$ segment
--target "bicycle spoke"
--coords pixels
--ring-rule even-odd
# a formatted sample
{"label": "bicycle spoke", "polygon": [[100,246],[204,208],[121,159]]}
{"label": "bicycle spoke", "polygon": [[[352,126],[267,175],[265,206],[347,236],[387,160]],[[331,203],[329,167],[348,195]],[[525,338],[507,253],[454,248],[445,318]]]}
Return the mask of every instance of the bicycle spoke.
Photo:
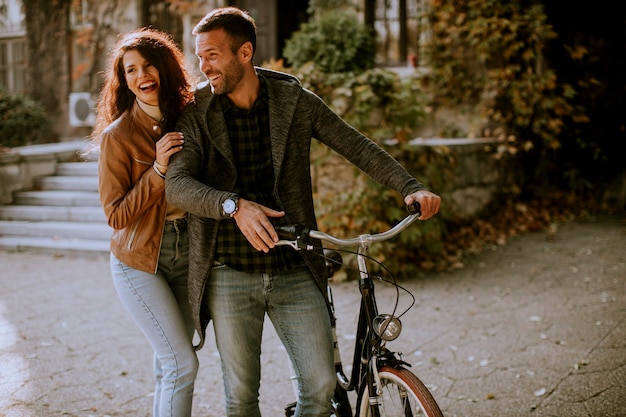
{"label": "bicycle spoke", "polygon": [[[414,417],[413,407],[405,389],[392,383],[393,384],[387,384],[383,389],[384,393],[380,400],[381,404],[380,405],[381,409],[383,410],[381,414],[387,416],[395,415],[398,416],[402,415],[406,417]],[[417,409],[418,414],[421,414],[421,410]]]}
{"label": "bicycle spoke", "polygon": [[[379,371],[382,394],[378,398],[378,410],[381,417],[414,417],[418,416],[437,417],[444,417],[431,394],[420,380],[416,376],[406,369],[387,367],[383,366]],[[360,408],[359,417],[371,417],[371,413],[369,407],[368,394],[367,389],[365,389],[360,400]]]}

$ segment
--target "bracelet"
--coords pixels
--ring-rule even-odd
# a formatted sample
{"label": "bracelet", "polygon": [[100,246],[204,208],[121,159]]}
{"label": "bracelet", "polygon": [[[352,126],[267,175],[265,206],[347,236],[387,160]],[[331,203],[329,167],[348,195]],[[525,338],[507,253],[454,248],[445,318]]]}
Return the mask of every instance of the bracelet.
{"label": "bracelet", "polygon": [[161,173],[158,168],[157,169],[156,163],[152,166],[154,170],[161,178],[165,179],[165,174]]}
{"label": "bracelet", "polygon": [[163,165],[159,164],[155,159],[154,165],[163,173],[167,171],[168,165]]}

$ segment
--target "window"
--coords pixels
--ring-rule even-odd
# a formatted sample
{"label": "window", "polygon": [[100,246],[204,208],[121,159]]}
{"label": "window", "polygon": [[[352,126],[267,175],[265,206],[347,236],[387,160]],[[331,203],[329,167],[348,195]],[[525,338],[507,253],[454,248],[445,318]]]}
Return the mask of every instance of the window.
{"label": "window", "polygon": [[0,0],[0,37],[5,34],[18,32],[22,32],[25,30],[24,23],[24,16],[21,7],[21,2],[13,0]]}
{"label": "window", "polygon": [[377,62],[382,65],[391,66],[402,66],[409,65],[414,66],[419,65],[420,51],[425,29],[420,17],[426,7],[425,0],[370,0],[368,5],[373,17],[373,26],[375,30],[377,43]]}
{"label": "window", "polygon": [[169,2],[165,2],[158,0],[144,0],[143,4],[144,10],[144,24],[166,32],[170,34],[175,42],[182,46],[183,34],[183,25],[181,17],[171,12]]}
{"label": "window", "polygon": [[24,38],[16,39],[0,39],[0,86],[10,91],[19,92],[24,92],[26,88],[25,74],[26,68],[26,42]]}
{"label": "window", "polygon": [[0,31],[5,32],[9,30],[8,10],[8,6],[7,5],[6,0],[0,0]]}
{"label": "window", "polygon": [[0,87],[15,92],[25,92],[26,51],[26,44],[24,24],[24,17],[21,10],[21,6],[20,2],[5,0],[0,0]]}

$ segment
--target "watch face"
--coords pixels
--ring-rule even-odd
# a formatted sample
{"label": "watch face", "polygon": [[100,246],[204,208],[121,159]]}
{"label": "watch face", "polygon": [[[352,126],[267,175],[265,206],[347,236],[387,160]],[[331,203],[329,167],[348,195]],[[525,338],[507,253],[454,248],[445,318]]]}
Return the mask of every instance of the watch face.
{"label": "watch face", "polygon": [[230,214],[234,211],[236,206],[234,201],[232,199],[228,199],[224,201],[223,206],[224,211],[226,214]]}

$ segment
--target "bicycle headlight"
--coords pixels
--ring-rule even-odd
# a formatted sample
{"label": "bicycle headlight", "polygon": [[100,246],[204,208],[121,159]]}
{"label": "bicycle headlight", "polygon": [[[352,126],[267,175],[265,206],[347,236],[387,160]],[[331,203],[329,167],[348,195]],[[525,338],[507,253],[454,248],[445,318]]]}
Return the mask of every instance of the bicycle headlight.
{"label": "bicycle headlight", "polygon": [[377,335],[386,341],[391,341],[396,339],[400,335],[402,327],[400,320],[398,318],[391,315],[379,315],[374,319],[373,328]]}

